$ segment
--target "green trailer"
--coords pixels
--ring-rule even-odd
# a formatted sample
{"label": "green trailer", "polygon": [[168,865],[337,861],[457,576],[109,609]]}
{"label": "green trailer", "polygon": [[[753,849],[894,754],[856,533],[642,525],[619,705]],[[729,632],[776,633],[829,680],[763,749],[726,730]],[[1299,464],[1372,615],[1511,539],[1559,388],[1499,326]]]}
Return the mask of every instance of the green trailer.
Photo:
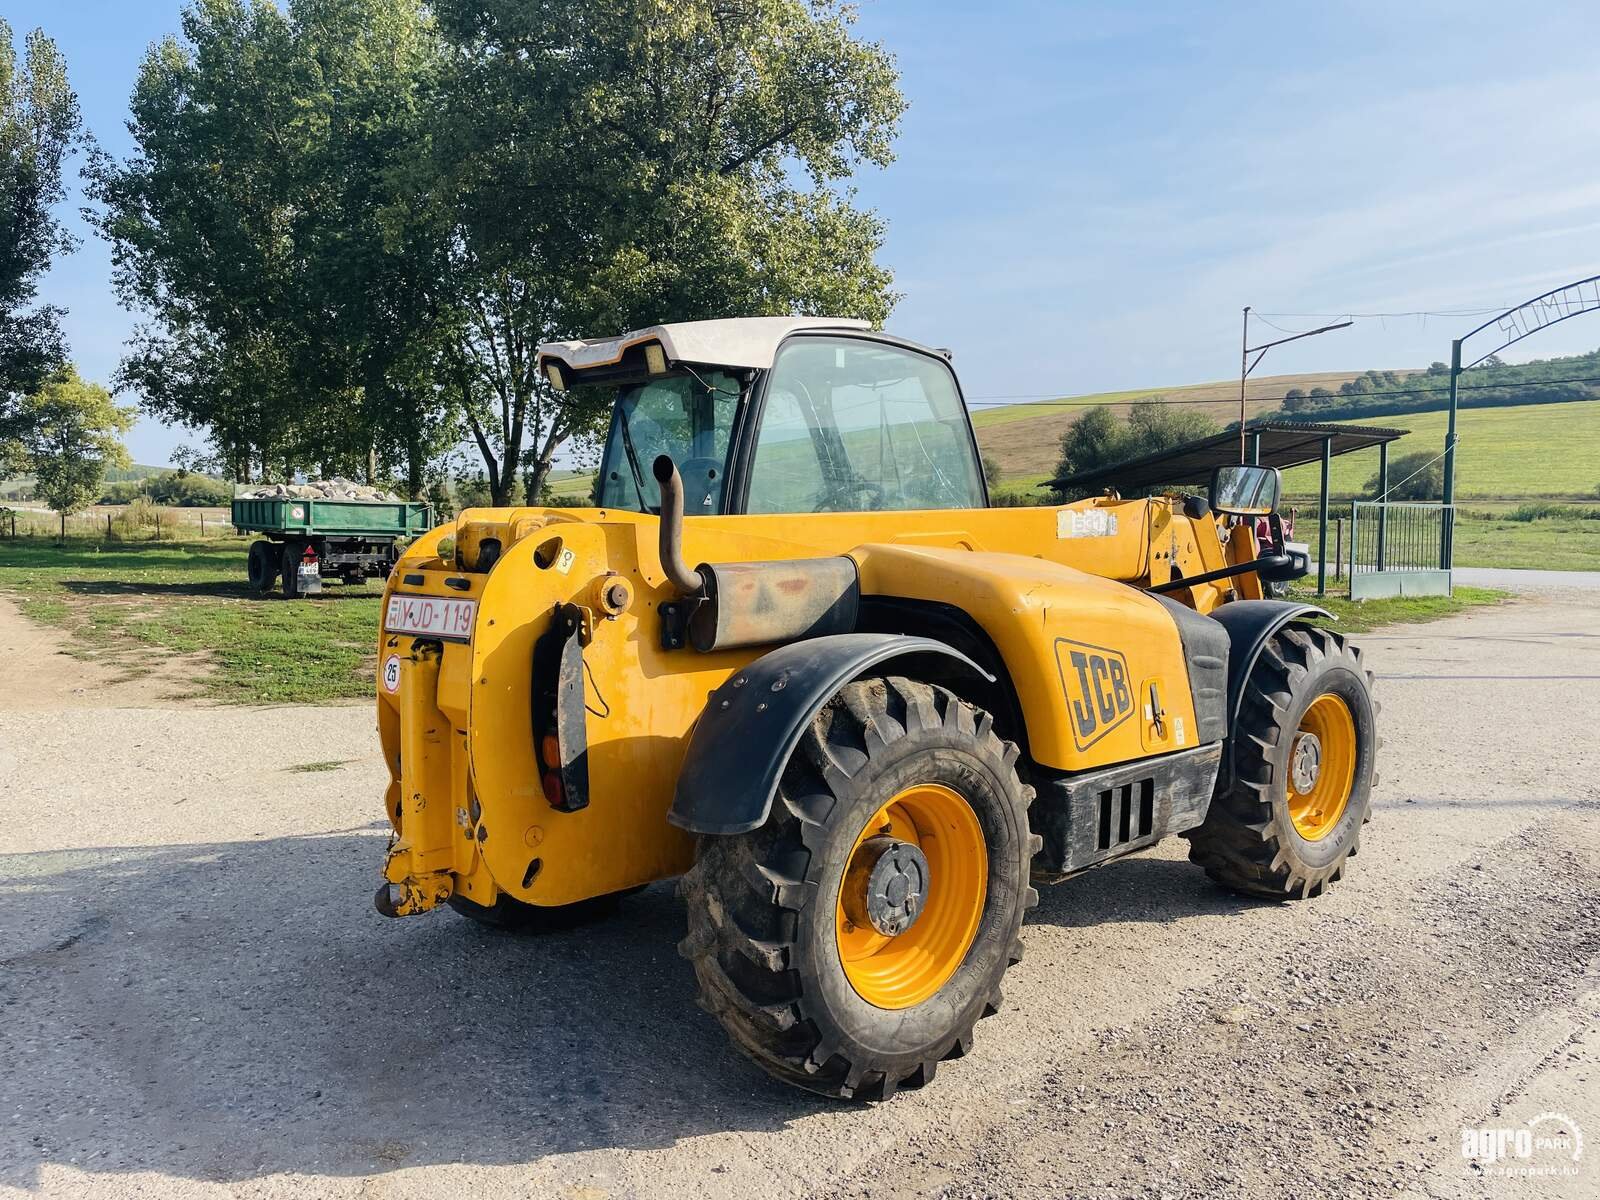
{"label": "green trailer", "polygon": [[247,567],[250,584],[265,593],[278,586],[285,598],[319,593],[325,580],[359,584],[370,577],[386,575],[399,557],[398,542],[428,531],[433,525],[430,505],[419,502],[318,498],[238,496],[232,500],[232,523],[238,530],[264,535],[250,546]]}

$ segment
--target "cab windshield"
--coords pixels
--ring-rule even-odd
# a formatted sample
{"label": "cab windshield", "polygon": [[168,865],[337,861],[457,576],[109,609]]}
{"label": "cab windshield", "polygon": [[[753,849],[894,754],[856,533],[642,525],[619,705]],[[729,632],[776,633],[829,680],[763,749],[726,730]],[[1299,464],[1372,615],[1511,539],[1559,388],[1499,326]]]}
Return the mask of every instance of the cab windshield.
{"label": "cab windshield", "polygon": [[741,393],[740,381],[723,371],[706,370],[654,378],[619,388],[601,468],[598,502],[600,507],[658,513],[661,497],[650,466],[659,454],[668,454],[677,465],[684,483],[686,515],[712,515],[724,512],[726,468],[731,432]]}

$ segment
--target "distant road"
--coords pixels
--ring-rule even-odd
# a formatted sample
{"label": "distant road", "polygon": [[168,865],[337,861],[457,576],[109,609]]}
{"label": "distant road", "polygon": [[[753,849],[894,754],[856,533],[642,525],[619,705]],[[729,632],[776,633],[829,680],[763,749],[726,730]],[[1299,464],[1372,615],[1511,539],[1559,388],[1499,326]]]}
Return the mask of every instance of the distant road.
{"label": "distant road", "polygon": [[1562,571],[1484,568],[1454,568],[1454,581],[1466,585],[1500,588],[1515,591],[1542,591],[1552,589],[1600,590],[1600,571]]}

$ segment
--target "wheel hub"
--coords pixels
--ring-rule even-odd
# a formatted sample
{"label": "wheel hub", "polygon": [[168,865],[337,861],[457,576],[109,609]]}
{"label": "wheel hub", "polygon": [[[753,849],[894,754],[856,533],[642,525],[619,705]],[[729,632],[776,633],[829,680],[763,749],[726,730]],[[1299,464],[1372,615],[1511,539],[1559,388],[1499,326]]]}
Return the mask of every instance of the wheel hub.
{"label": "wheel hub", "polygon": [[1315,788],[1321,769],[1323,753],[1321,743],[1316,734],[1311,732],[1301,732],[1295,741],[1291,757],[1291,780],[1295,791],[1304,794],[1312,792]]}
{"label": "wheel hub", "polygon": [[851,876],[845,885],[847,915],[855,924],[866,924],[884,936],[895,937],[909,930],[922,913],[930,876],[928,860],[918,846],[885,835],[870,839],[862,845],[852,864]]}

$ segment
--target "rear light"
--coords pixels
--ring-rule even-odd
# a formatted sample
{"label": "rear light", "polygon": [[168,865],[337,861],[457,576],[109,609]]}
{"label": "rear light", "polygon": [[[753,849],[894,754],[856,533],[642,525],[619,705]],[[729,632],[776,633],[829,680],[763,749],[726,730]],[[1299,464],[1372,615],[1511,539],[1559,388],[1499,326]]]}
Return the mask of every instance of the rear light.
{"label": "rear light", "polygon": [[541,740],[540,747],[541,764],[547,768],[559,768],[562,762],[559,741],[554,733],[546,733]]}
{"label": "rear light", "polygon": [[545,771],[542,780],[542,790],[547,801],[554,807],[561,809],[564,804],[564,791],[558,774],[555,770]]}

